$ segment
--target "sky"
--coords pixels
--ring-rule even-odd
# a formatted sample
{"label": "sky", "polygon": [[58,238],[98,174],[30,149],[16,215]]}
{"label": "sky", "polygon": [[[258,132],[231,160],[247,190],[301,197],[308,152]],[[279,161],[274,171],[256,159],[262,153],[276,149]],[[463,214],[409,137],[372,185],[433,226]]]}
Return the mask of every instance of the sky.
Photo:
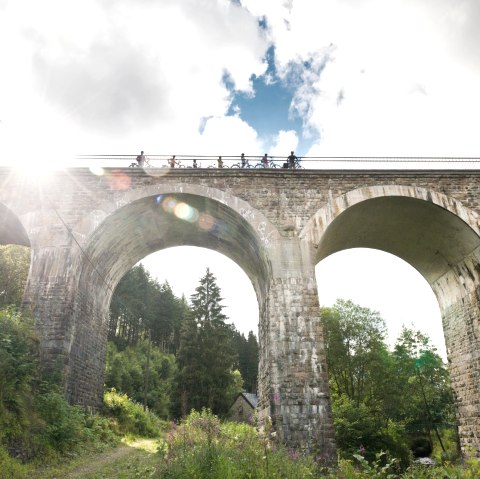
{"label": "sky", "polygon": [[[0,57],[3,68],[0,78],[0,163],[25,166],[32,171],[37,167],[74,165],[79,162],[75,155],[136,155],[142,149],[149,155],[263,155],[286,157],[292,149],[301,157],[355,156],[480,157],[478,122],[480,107],[480,2],[476,0],[160,0],[0,0]],[[380,167],[378,163],[332,163],[322,160],[311,167]],[[403,167],[451,167],[451,164],[422,163]],[[91,160],[90,167],[109,166],[108,160]],[[475,163],[456,163],[457,167],[479,166]]]}

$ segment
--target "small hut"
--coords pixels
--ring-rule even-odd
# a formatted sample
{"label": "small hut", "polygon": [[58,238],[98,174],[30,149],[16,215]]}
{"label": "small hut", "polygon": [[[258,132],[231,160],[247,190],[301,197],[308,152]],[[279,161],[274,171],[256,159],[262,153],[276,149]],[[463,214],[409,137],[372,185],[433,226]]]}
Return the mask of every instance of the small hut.
{"label": "small hut", "polygon": [[253,421],[253,416],[258,403],[258,398],[256,394],[243,392],[239,394],[230,408],[229,412],[229,416],[232,421],[252,423]]}

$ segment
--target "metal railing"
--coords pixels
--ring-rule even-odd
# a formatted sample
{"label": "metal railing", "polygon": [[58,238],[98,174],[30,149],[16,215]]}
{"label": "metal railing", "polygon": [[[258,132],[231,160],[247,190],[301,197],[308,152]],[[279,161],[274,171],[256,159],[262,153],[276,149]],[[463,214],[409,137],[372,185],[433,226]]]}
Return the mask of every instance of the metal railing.
{"label": "metal railing", "polygon": [[[187,154],[177,155],[154,154],[145,156],[144,165],[139,165],[137,155],[125,154],[123,155],[79,155],[74,158],[84,166],[103,166],[157,168],[200,168],[269,169],[291,169],[287,157],[268,155],[268,165],[262,162],[263,155],[245,155],[243,159],[240,155],[191,155]],[[296,158],[294,169],[335,169],[348,168],[365,169],[378,168],[415,169],[433,169],[437,168],[450,169],[476,169],[480,163],[480,157],[447,157],[365,156],[306,156]]]}

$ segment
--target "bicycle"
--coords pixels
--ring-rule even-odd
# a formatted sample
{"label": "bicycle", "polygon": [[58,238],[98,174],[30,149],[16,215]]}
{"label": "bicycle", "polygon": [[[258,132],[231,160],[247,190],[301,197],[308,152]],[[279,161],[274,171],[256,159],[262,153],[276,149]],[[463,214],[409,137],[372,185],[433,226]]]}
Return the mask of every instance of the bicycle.
{"label": "bicycle", "polygon": [[143,161],[143,164],[141,164],[137,162],[132,162],[129,166],[129,168],[151,168],[152,166],[150,163],[149,159],[145,157]]}
{"label": "bicycle", "polygon": [[304,168],[301,164],[300,162],[301,158],[298,158],[295,160],[294,169],[304,169]]}
{"label": "bicycle", "polygon": [[173,157],[167,160],[167,166],[164,167],[166,167],[173,168],[186,168],[186,166],[181,163],[181,161],[176,159],[174,154],[174,156]]}
{"label": "bicycle", "polygon": [[297,157],[294,161],[294,163],[293,168],[292,168],[291,164],[288,160],[283,164],[283,168],[288,169],[303,169],[305,168],[303,167],[300,162],[301,160],[302,159]]}
{"label": "bicycle", "polygon": [[248,158],[243,166],[241,163],[237,163],[233,164],[230,168],[238,168],[243,169],[250,168],[254,168],[254,166],[250,164]]}
{"label": "bicycle", "polygon": [[255,167],[256,168],[277,168],[279,167],[273,160],[269,159],[267,163],[265,163],[262,161],[256,164]]}

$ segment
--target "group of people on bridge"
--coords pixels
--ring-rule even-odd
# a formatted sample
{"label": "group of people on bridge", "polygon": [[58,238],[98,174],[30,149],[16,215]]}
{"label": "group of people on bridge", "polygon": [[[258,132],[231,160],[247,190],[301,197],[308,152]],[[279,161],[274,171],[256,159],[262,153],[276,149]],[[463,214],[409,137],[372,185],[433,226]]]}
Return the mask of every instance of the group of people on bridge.
{"label": "group of people on bridge", "polygon": [[[266,152],[257,165],[251,165],[248,159],[243,152],[240,156],[240,163],[237,163],[231,166],[231,168],[276,168],[278,166]],[[300,168],[299,159],[292,150],[290,154],[286,159],[282,166],[283,168],[292,169]],[[133,163],[129,166],[135,166],[142,167],[150,166],[149,161],[142,150],[140,154],[136,158],[137,164]],[[167,160],[168,166],[171,168],[180,167],[184,167],[174,154],[172,157]],[[220,155],[217,160],[216,168],[224,168],[224,161]],[[197,168],[202,167],[197,164],[197,159],[193,158],[191,168]],[[209,166],[211,169],[213,166]]]}

